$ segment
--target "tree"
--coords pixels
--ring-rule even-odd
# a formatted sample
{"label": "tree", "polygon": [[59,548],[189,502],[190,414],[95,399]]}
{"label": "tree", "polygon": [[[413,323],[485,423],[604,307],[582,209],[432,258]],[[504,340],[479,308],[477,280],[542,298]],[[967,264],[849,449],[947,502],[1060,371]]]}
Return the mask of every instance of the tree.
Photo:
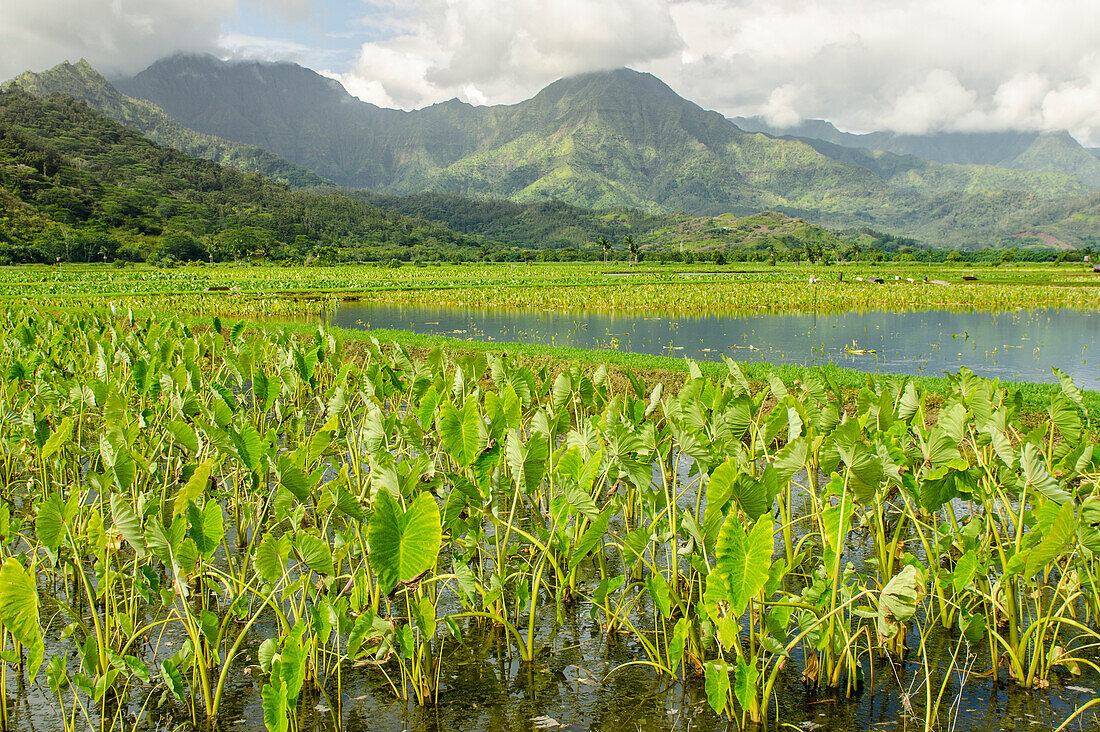
{"label": "tree", "polygon": [[170,232],[162,237],[155,251],[155,259],[159,260],[171,257],[179,261],[198,261],[205,260],[208,256],[208,252],[205,246],[191,235],[183,232]]}
{"label": "tree", "polygon": [[627,235],[624,240],[624,244],[630,253],[633,263],[637,265],[639,254],[639,250],[632,236],[633,235]]}
{"label": "tree", "polygon": [[604,261],[606,263],[608,259],[609,254],[612,249],[612,245],[606,238],[601,236],[597,243],[602,248]]}

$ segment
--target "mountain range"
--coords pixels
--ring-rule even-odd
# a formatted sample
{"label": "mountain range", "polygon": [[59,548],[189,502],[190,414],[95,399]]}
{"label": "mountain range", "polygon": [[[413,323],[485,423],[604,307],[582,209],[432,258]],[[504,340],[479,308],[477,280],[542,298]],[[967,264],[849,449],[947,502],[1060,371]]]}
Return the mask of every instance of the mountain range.
{"label": "mountain range", "polygon": [[16,87],[37,96],[65,95],[87,103],[115,121],[137,130],[153,141],[193,155],[249,172],[255,172],[296,187],[305,187],[332,184],[313,172],[290,162],[261,147],[244,144],[197,132],[182,125],[152,103],[129,97],[121,93],[85,60],[81,60],[75,64],[65,62],[43,73],[26,72],[5,83],[4,88]]}
{"label": "mountain range", "polygon": [[758,120],[731,120],[682,98],[656,77],[624,68],[560,79],[527,100],[514,105],[474,106],[454,100],[413,111],[380,108],[352,97],[336,82],[292,63],[224,62],[213,57],[177,55],[157,62],[134,77],[109,82],[85,64],[64,65],[40,74],[24,74],[15,83],[35,94],[65,93],[84,99],[119,121],[209,158],[235,149],[272,153],[262,164],[288,166],[280,179],[302,186],[328,181],[391,196],[429,192],[530,203],[558,200],[587,209],[626,207],[650,213],[679,212],[704,216],[774,210],[826,225],[868,227],[916,237],[929,244],[967,247],[1048,245],[1068,247],[1092,245],[1100,239],[1100,161],[1065,134],[1007,133],[1000,139],[847,134],[822,121],[792,131],[767,128]]}
{"label": "mountain range", "polygon": [[1100,188],[1100,160],[1095,156],[1100,150],[1087,150],[1066,131],[1045,132],[1031,131],[955,132],[940,132],[925,134],[902,134],[885,131],[857,134],[839,131],[832,123],[822,120],[806,120],[792,127],[778,127],[768,124],[762,117],[735,117],[730,120],[745,131],[760,132],[779,137],[828,142],[842,147],[881,151],[900,156],[910,156],[946,164],[994,166],[1003,168],[1072,175],[1091,189]]}
{"label": "mountain range", "polygon": [[774,212],[745,217],[694,217],[683,214],[645,214],[632,209],[588,211],[557,201],[527,204],[430,194],[392,196],[327,187],[296,191],[257,174],[248,174],[159,145],[68,95],[37,97],[16,86],[0,92],[0,263],[127,260],[234,259],[257,256],[289,262],[306,260],[450,260],[531,258],[535,248],[563,249],[563,258],[608,256],[595,240],[604,238],[622,252],[627,234],[643,249],[668,251],[673,241],[684,254],[737,250],[743,258],[829,250],[837,252],[859,245],[891,249],[914,244],[862,232],[844,238],[809,223]]}

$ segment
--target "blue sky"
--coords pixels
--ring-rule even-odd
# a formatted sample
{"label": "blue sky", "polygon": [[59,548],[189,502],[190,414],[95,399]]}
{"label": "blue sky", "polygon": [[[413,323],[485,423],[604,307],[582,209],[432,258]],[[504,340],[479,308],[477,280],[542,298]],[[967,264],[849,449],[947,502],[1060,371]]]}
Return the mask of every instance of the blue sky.
{"label": "blue sky", "polygon": [[289,7],[274,7],[262,2],[242,2],[236,13],[225,20],[223,27],[226,38],[238,36],[254,39],[255,45],[248,48],[257,56],[296,57],[302,65],[312,68],[324,68],[342,72],[352,68],[362,44],[383,41],[393,35],[393,29],[380,18],[375,22],[379,9],[361,0],[330,0],[325,2],[308,2]]}
{"label": "blue sky", "polygon": [[294,61],[338,80],[353,94],[375,104],[411,109],[456,97],[477,104],[512,103],[528,97],[559,77],[623,65],[654,73],[684,97],[727,115],[761,115],[777,126],[792,125],[804,118],[824,118],[851,132],[888,129],[912,134],[938,130],[1067,129],[1087,144],[1100,145],[1100,25],[1096,0],[625,0],[78,0],[0,0],[0,79],[83,57],[109,75],[134,74],[157,59],[178,51],[212,53],[224,58]]}

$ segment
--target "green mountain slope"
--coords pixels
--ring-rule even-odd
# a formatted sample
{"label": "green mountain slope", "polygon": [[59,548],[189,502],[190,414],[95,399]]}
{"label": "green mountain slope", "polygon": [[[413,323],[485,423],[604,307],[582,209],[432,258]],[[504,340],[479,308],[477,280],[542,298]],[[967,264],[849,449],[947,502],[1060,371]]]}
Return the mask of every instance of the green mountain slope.
{"label": "green mountain slope", "polygon": [[[1077,197],[1087,191],[1091,165],[1074,158],[1038,171],[989,166],[963,166],[826,146],[822,142],[745,132],[724,117],[685,100],[654,76],[624,69],[580,75],[555,82],[530,99],[514,105],[475,107],[454,100],[412,112],[383,109],[352,98],[335,82],[293,64],[225,63],[211,57],[178,56],[158,62],[132,79],[117,82],[124,92],[153,101],[186,126],[211,134],[264,147],[341,184],[389,194],[416,194],[428,191],[472,197],[505,198],[522,203],[558,200],[585,208],[629,207],[652,213],[683,211],[699,217],[773,210],[827,226],[870,226],[889,233],[919,236],[928,244],[972,247],[1016,241],[1023,232],[1004,228],[1022,222],[1041,200]],[[1011,155],[1034,168],[1065,140],[1013,137]]]}
{"label": "green mountain slope", "polygon": [[299,192],[254,174],[248,174],[157,145],[136,132],[111,121],[82,102],[59,96],[42,99],[17,89],[0,93],[0,243],[8,260],[53,260],[54,256],[83,261],[115,258],[123,250],[133,257],[144,252],[182,254],[190,258],[251,256],[299,257],[339,249],[348,257],[392,252],[421,255],[451,251],[478,243],[437,223],[406,217],[330,190],[316,193]]}
{"label": "green mountain slope", "polygon": [[326,185],[327,181],[311,171],[287,161],[260,147],[234,142],[188,129],[150,102],[125,96],[83,59],[76,64],[62,63],[47,71],[39,73],[26,72],[5,84],[3,88],[15,86],[33,95],[43,97],[61,94],[83,101],[115,121],[137,130],[157,143],[200,157],[249,172],[259,173],[269,178],[298,188]]}
{"label": "green mountain slope", "polygon": [[[821,141],[848,148],[879,151],[902,156],[911,156],[936,163],[970,166],[988,166],[1064,176],[1075,179],[1086,189],[1100,189],[1100,161],[1066,132],[1035,132],[1015,131],[993,132],[944,132],[916,135],[881,132],[858,134],[842,132],[830,123],[822,120],[806,120],[795,126],[780,128],[769,124],[760,117],[737,117],[730,120],[746,131],[760,132],[775,136]],[[1013,186],[1018,189],[1028,180],[1022,177]],[[955,171],[953,175],[957,176],[965,171]]]}
{"label": "green mountain slope", "polygon": [[512,106],[476,107],[453,101],[411,112],[381,109],[350,97],[334,82],[293,64],[224,63],[210,57],[178,56],[158,62],[132,79],[117,82],[122,91],[155,102],[186,127],[267,148],[342,184],[400,194],[430,190],[467,195],[509,197],[523,202],[559,198],[586,207],[622,206],[712,214],[780,207],[805,209],[821,207],[852,212],[872,199],[895,206],[905,203],[866,171],[832,161],[804,144],[744,133],[722,117],[684,100],[655,77],[623,69],[574,77],[554,83],[531,99]]}
{"label": "green mountain slope", "polygon": [[1082,194],[1090,190],[1078,177],[1065,172],[1013,169],[991,165],[937,163],[911,155],[901,155],[884,151],[850,147],[811,138],[791,138],[800,140],[831,159],[867,169],[891,187],[911,190],[919,194],[932,196],[953,193],[980,194],[998,191],[1023,191],[1046,197]]}

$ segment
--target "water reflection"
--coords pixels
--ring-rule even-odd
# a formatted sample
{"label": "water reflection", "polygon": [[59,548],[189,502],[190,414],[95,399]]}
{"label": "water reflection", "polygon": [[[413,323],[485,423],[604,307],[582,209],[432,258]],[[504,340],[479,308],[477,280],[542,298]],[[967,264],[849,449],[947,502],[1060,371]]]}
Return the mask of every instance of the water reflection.
{"label": "water reflection", "polygon": [[1090,362],[1100,328],[1100,320],[1091,312],[1064,310],[1017,311],[996,313],[932,311],[901,313],[879,311],[838,314],[689,315],[639,316],[585,310],[555,311],[349,304],[338,307],[331,322],[338,327],[398,329],[472,340],[532,343],[719,361],[721,353],[738,360],[807,365],[833,364],[869,372],[936,375],[966,367],[983,376],[1013,381],[1054,382],[1051,365],[1064,370],[1082,388],[1100,391],[1100,367]]}

